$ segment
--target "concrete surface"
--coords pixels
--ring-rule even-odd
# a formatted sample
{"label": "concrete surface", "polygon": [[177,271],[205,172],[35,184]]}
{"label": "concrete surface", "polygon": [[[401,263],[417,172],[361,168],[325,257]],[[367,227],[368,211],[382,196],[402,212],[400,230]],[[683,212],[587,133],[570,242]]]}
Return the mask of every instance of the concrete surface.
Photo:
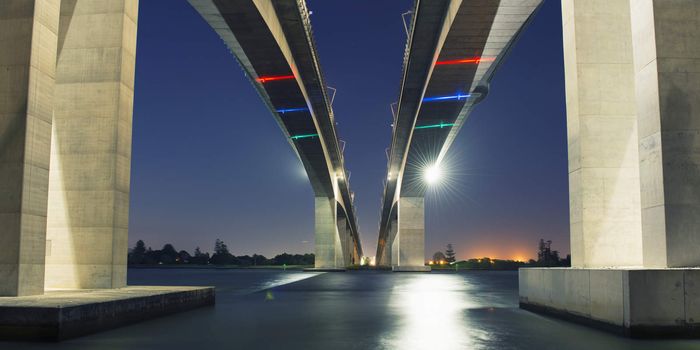
{"label": "concrete surface", "polygon": [[86,0],[61,1],[61,14],[56,72],[56,81],[49,182],[47,233],[47,251],[45,277],[47,288],[118,288],[126,285],[126,269],[130,180],[131,140],[138,1],[124,0],[101,2]]}
{"label": "concrete surface", "polygon": [[666,1],[650,0],[631,0],[632,33],[634,54],[634,76],[639,126],[640,171],[641,181],[642,219],[644,243],[644,267],[677,267],[700,266],[700,189],[700,2],[689,0]]}
{"label": "concrete surface", "polygon": [[0,1],[0,76],[0,246],[6,248],[0,259],[0,296],[30,295],[44,293],[44,264],[50,147],[57,38],[59,17],[59,0],[38,1],[16,0]]}
{"label": "concrete surface", "polygon": [[700,310],[698,306],[700,298],[700,269],[588,269],[566,268],[521,268],[519,274],[520,308],[556,316],[601,328],[632,337],[700,337]]}
{"label": "concrete surface", "polygon": [[396,259],[392,262],[393,271],[420,270],[425,267],[425,260],[424,256],[425,246],[425,218],[424,197],[401,197],[398,204],[398,224],[396,236],[393,240],[392,245],[394,249],[392,253],[392,259]]}
{"label": "concrete surface", "polygon": [[213,305],[215,301],[215,291],[213,287],[171,287],[149,286],[132,286],[118,289],[80,290],[62,290],[48,291],[44,296],[6,297],[0,298],[0,339],[6,340],[11,339],[57,341],[93,333],[153,318],[208,305]]}
{"label": "concrete surface", "polygon": [[637,145],[637,126],[629,0],[570,0],[562,2],[569,163],[570,225],[572,265],[576,267],[642,266],[642,241],[639,184],[639,161]]}

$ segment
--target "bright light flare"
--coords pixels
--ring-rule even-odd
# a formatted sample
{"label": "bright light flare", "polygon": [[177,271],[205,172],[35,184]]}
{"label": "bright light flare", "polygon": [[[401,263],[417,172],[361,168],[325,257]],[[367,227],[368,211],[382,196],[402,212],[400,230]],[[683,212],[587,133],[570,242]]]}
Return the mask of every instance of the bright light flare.
{"label": "bright light flare", "polygon": [[425,170],[424,175],[425,181],[429,184],[436,184],[440,179],[442,175],[442,172],[439,166],[440,165],[435,164],[431,166],[430,166]]}

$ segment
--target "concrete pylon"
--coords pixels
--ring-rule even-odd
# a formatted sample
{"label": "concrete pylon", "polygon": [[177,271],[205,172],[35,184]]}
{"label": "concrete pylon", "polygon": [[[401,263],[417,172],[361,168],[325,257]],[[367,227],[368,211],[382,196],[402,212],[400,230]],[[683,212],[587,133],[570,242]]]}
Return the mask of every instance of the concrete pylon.
{"label": "concrete pylon", "polygon": [[130,177],[131,140],[138,6],[138,1],[116,0],[105,2],[86,0],[65,1],[61,2],[61,19],[56,71],[55,101],[50,172],[47,237],[46,288],[118,288],[126,285],[126,270]]}
{"label": "concrete pylon", "polygon": [[639,126],[639,140],[644,267],[700,267],[700,2],[691,0],[660,1],[645,0],[631,1],[632,37],[634,56],[634,76]]}
{"label": "concrete pylon", "polygon": [[44,293],[44,274],[47,200],[48,194],[49,163],[56,53],[59,19],[60,0],[6,0],[0,2],[0,84],[0,243],[5,249],[0,258],[0,296],[19,296]]}
{"label": "concrete pylon", "polygon": [[700,314],[694,306],[700,302],[700,271],[691,268],[700,267],[700,162],[700,47],[700,2],[689,0],[569,0],[562,2],[569,147],[572,268],[536,268],[520,270],[520,307],[602,326],[633,336],[674,335],[697,336]]}
{"label": "concrete pylon", "polygon": [[397,220],[391,224],[392,228],[396,232],[391,244],[392,250],[392,270],[398,272],[425,272],[430,271],[430,267],[425,266],[424,256],[425,252],[425,229],[424,218],[425,214],[424,203],[424,197],[400,197],[397,206]]}
{"label": "concrete pylon", "polygon": [[337,202],[335,198],[329,198],[324,196],[318,197],[315,197],[315,269],[331,270],[344,269],[344,265],[343,250],[338,228]]}

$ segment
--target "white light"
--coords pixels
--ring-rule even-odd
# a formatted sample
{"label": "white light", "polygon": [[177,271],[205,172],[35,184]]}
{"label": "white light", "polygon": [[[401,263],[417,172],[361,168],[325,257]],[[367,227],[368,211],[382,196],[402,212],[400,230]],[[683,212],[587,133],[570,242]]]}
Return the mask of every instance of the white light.
{"label": "white light", "polygon": [[440,167],[436,164],[431,166],[426,169],[424,175],[425,181],[429,184],[433,184],[437,183],[440,179],[441,175],[441,171]]}

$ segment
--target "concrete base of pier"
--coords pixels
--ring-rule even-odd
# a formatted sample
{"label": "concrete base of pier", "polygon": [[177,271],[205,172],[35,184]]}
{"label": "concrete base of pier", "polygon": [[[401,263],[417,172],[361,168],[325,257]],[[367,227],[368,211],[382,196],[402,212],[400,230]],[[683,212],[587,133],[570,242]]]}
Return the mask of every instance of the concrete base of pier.
{"label": "concrete base of pier", "polygon": [[570,268],[524,268],[519,270],[519,284],[520,308],[586,324],[634,338],[678,337],[689,338],[700,338],[700,269],[592,269]]}
{"label": "concrete base of pier", "polygon": [[398,265],[400,266],[392,266],[392,271],[395,272],[430,272],[432,267],[428,266],[402,266]]}
{"label": "concrete base of pier", "polygon": [[342,268],[317,268],[313,267],[315,268],[304,268],[303,271],[308,272],[346,272],[346,269]]}
{"label": "concrete base of pier", "polygon": [[0,297],[0,340],[35,340],[56,341],[76,337],[126,325],[215,303],[215,292],[213,287],[172,287],[150,286],[132,286],[118,289],[64,290],[48,291],[43,295],[19,297]]}

